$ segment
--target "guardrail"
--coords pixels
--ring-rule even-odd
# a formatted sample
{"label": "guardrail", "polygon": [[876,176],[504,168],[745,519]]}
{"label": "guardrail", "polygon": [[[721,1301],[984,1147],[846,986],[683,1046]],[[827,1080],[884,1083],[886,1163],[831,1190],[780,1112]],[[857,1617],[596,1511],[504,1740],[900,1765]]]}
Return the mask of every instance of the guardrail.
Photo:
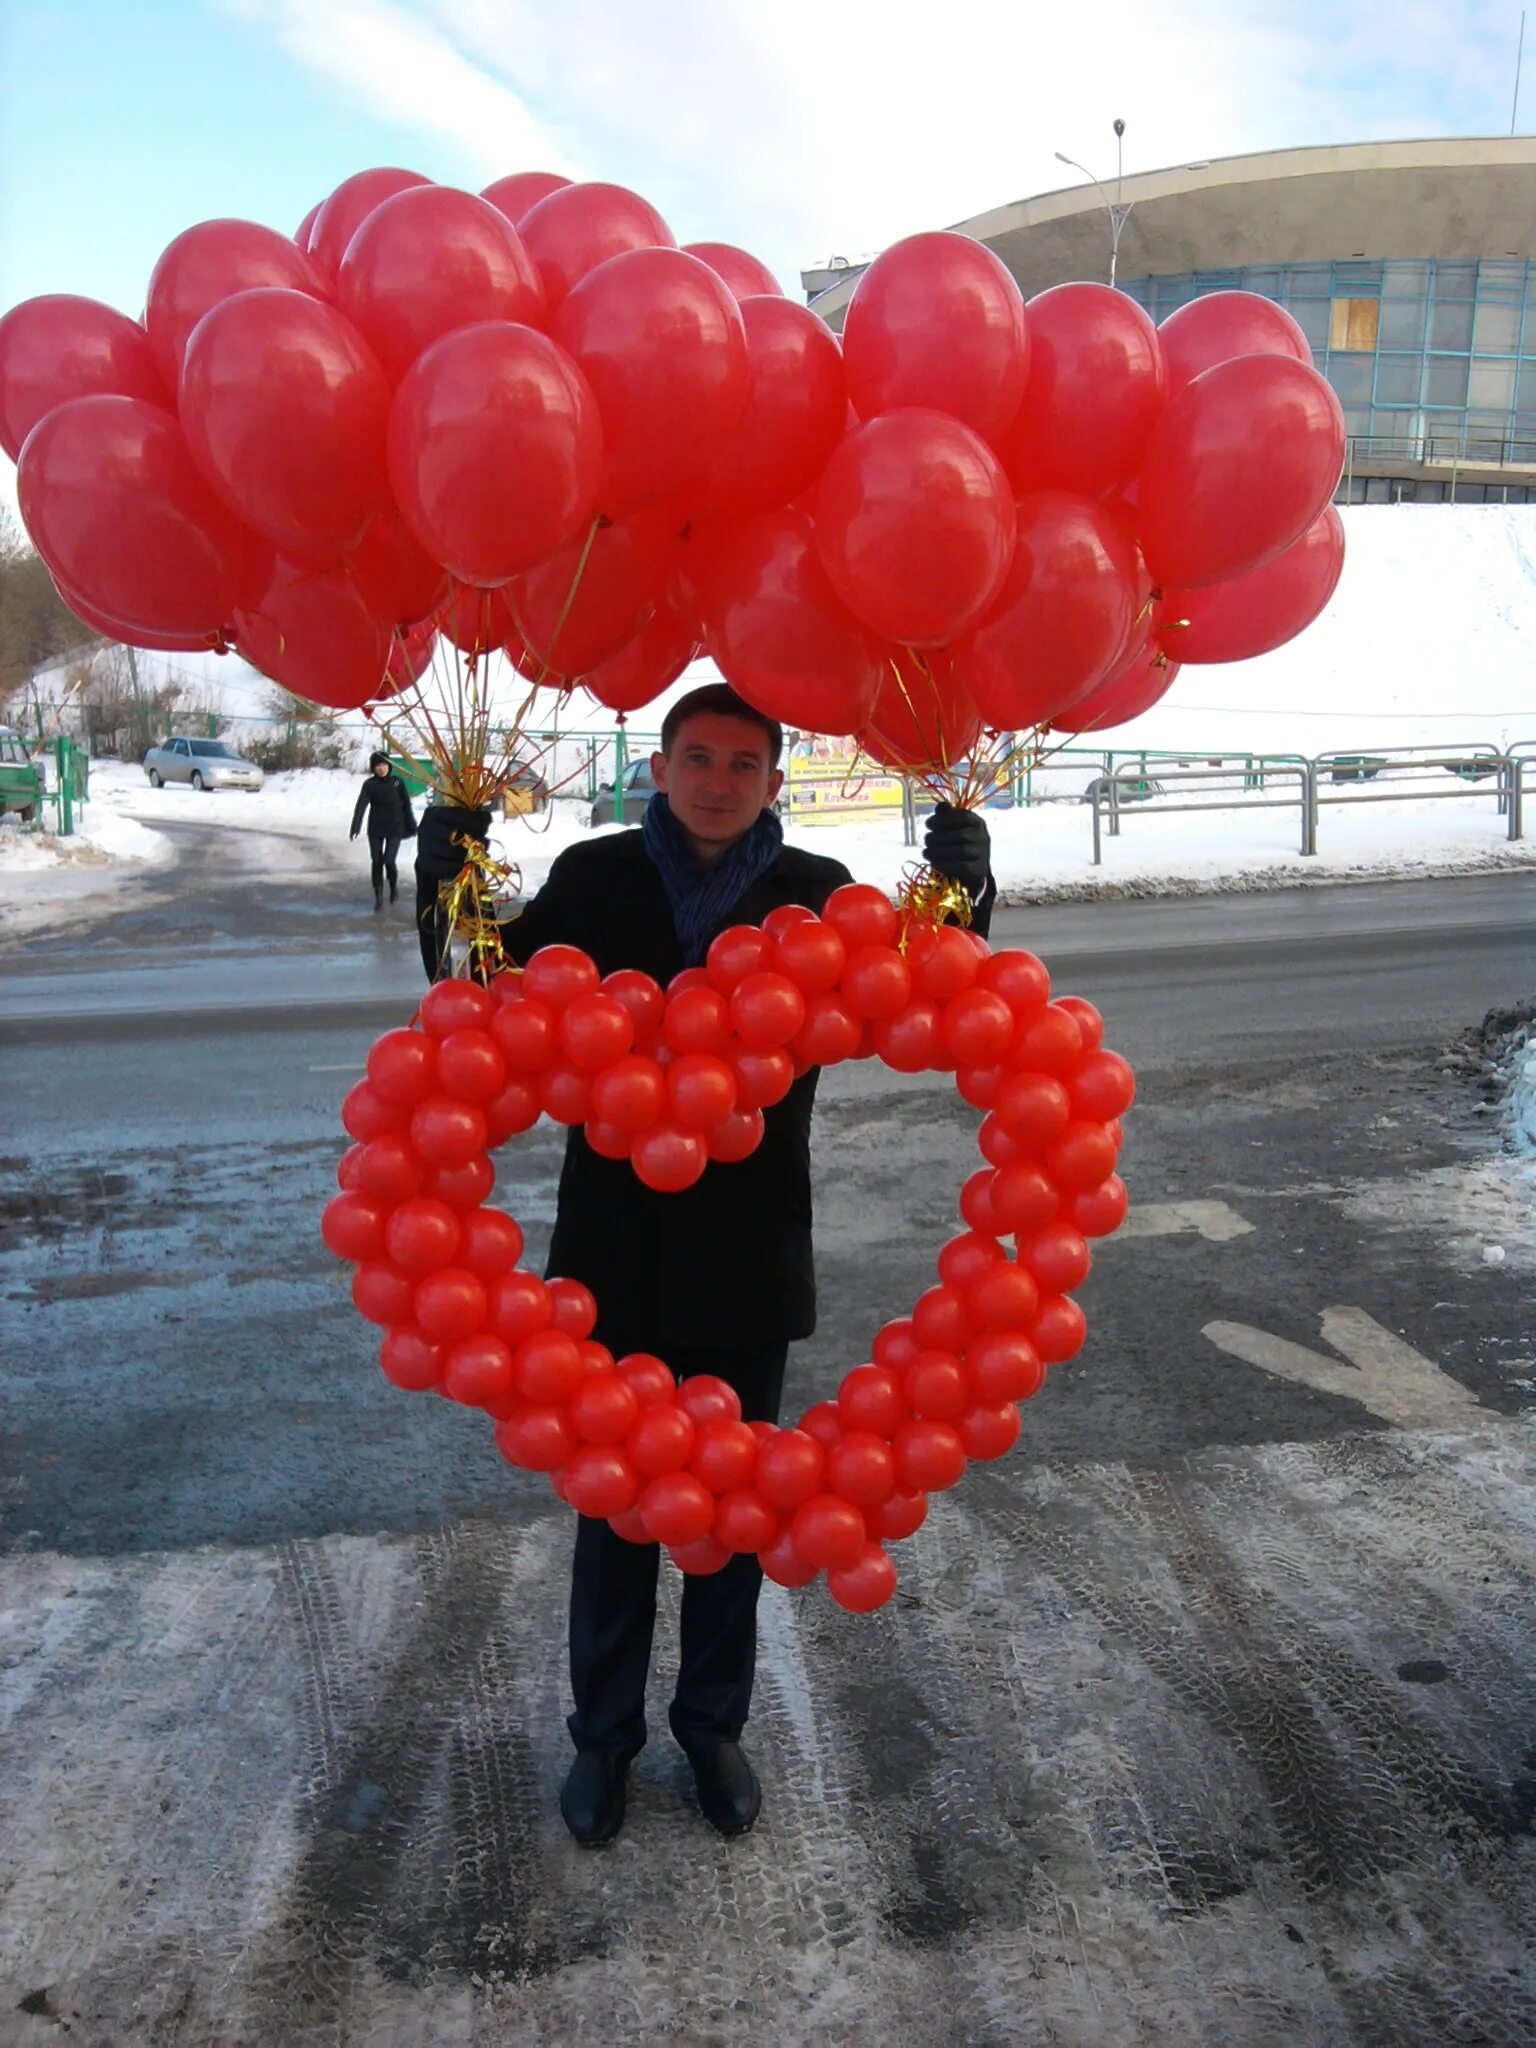
{"label": "guardrail", "polygon": [[1242,795],[1227,803],[1159,803],[1164,784],[1183,785],[1215,783],[1231,785],[1233,771],[1223,768],[1162,770],[1157,776],[1132,779],[1121,773],[1096,779],[1086,794],[1092,810],[1093,865],[1102,865],[1102,819],[1107,816],[1110,837],[1118,837],[1124,808],[1151,809],[1164,813],[1233,809],[1288,808],[1297,803],[1302,816],[1301,851],[1304,856],[1316,853],[1315,778],[1310,766],[1289,767],[1276,765],[1268,772],[1274,777],[1297,779],[1298,793],[1296,798]]}
{"label": "guardrail", "polygon": [[[1307,858],[1317,854],[1319,809],[1346,804],[1461,800],[1495,796],[1498,815],[1507,818],[1506,836],[1511,842],[1523,838],[1524,779],[1527,768],[1536,769],[1536,742],[1531,756],[1469,747],[1430,755],[1418,749],[1330,754],[1292,766],[1274,761],[1265,771],[1270,778],[1296,778],[1298,789],[1295,798],[1235,794],[1226,801],[1162,802],[1166,789],[1197,785],[1232,786],[1235,771],[1225,768],[1158,768],[1148,775],[1122,770],[1095,779],[1086,794],[1092,810],[1093,865],[1102,865],[1102,825],[1107,817],[1109,837],[1118,837],[1126,809],[1160,813],[1300,807],[1300,853]],[[1323,796],[1319,787],[1325,773],[1335,785],[1387,779],[1387,786],[1367,790],[1358,786]],[[1450,772],[1465,786],[1423,788],[1438,772]],[[1491,790],[1482,786],[1489,774],[1495,779]]]}

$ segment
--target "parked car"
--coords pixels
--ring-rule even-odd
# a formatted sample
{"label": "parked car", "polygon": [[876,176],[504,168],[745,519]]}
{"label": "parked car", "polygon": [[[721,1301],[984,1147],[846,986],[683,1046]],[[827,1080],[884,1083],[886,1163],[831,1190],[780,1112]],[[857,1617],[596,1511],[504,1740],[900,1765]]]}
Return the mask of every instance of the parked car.
{"label": "parked car", "polygon": [[[650,759],[646,758],[629,762],[624,772],[624,824],[629,825],[639,824],[650,800],[657,792],[652,775]],[[592,809],[590,824],[594,827],[617,823],[614,783],[610,782],[599,787]]]}
{"label": "parked car", "polygon": [[240,756],[220,739],[173,737],[147,751],[143,764],[151,785],[158,788],[167,782],[186,782],[199,791],[226,788],[260,792],[265,780],[261,768]]}
{"label": "parked car", "polygon": [[45,790],[44,772],[40,762],[34,762],[20,733],[10,726],[0,726],[0,813],[16,811],[23,822],[31,822],[36,818],[38,806]]}

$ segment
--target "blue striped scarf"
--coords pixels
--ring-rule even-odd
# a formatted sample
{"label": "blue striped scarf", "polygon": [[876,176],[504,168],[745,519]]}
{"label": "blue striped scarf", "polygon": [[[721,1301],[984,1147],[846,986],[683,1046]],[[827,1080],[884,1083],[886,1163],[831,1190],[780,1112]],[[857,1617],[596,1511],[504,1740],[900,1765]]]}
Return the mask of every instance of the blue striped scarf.
{"label": "blue striped scarf", "polygon": [[708,869],[699,862],[664,793],[658,792],[647,805],[642,826],[645,851],[659,872],[671,906],[674,926],[687,966],[702,963],[710,943],[740,898],[775,864],[783,844],[783,828],[777,815],[765,809],[751,828]]}

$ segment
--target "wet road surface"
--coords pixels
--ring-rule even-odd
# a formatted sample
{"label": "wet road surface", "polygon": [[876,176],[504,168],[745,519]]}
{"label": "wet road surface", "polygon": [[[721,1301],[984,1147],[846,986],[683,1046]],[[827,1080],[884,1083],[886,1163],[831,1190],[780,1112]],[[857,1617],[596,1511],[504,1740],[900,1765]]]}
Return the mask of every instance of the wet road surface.
{"label": "wet road surface", "polygon": [[[1027,1408],[1020,1446],[949,1493],[899,1556],[901,1593],[879,1617],[843,1617],[822,1594],[767,1593],[752,1746],[768,1790],[757,1833],[726,1846],[702,1827],[664,1734],[640,1758],[627,1831],[605,1856],[576,1853],[558,1823],[568,1511],[499,1461],[482,1420],[389,1388],[313,1226],[341,1146],[335,1108],[374,1035],[415,1000],[409,925],[367,920],[333,880],[232,923],[249,881],[205,873],[60,945],[7,955],[0,1024],[7,1107],[0,1178],[0,1296],[4,1302],[0,1775],[0,2040],[120,2043],[370,2042],[1243,2043],[1514,2043],[1536,2032],[1531,1395],[1536,1392],[1536,1269],[1529,1176],[1501,1154],[1478,1092],[1438,1058],[1448,1037],[1533,988],[1536,888],[1526,875],[1005,913],[993,937],[1036,945],[1068,986],[1098,1001],[1142,1079],[1125,1161],[1137,1211],[1084,1288],[1089,1345]],[[819,1398],[926,1283],[974,1152],[975,1115],[942,1086],[863,1068],[825,1076],[816,1137],[822,1329],[793,1355],[789,1406]],[[544,1249],[559,1141],[542,1129],[502,1153],[500,1196]],[[661,1625],[652,1724],[663,1728],[671,1621]]]}

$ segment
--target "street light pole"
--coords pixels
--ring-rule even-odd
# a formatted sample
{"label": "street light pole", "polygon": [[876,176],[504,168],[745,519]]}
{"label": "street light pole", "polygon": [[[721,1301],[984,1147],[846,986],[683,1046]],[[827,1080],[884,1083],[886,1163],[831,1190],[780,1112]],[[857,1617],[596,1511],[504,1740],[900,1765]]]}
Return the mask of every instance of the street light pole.
{"label": "street light pole", "polygon": [[1123,136],[1126,122],[1117,117],[1113,124],[1117,147],[1117,167],[1116,196],[1112,201],[1099,179],[1087,167],[1060,151],[1053,152],[1057,160],[1077,170],[1092,183],[1103,201],[1109,216],[1111,232],[1111,243],[1108,282],[1112,288],[1116,284],[1119,246],[1125,225],[1134,209],[1134,201],[1129,205],[1122,203],[1123,185]]}

